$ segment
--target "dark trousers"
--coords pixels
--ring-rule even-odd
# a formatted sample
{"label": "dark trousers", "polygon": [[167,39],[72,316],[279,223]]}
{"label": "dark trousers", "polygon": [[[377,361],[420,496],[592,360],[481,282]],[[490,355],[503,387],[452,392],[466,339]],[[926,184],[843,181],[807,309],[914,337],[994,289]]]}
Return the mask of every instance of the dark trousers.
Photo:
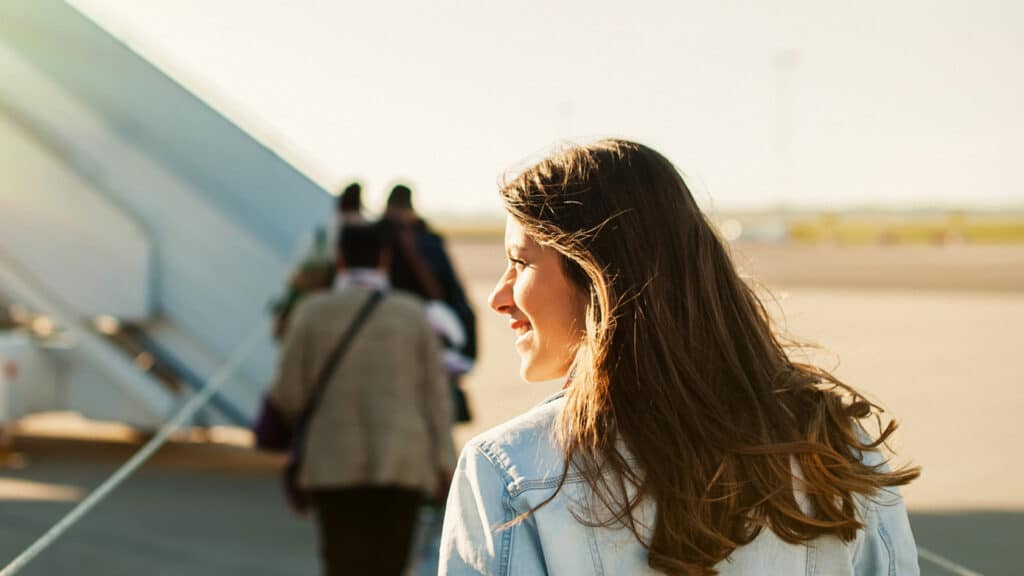
{"label": "dark trousers", "polygon": [[421,492],[403,488],[391,487],[364,486],[335,490],[317,490],[312,493],[319,529],[321,552],[325,576],[400,576],[407,562],[419,506],[422,496]]}

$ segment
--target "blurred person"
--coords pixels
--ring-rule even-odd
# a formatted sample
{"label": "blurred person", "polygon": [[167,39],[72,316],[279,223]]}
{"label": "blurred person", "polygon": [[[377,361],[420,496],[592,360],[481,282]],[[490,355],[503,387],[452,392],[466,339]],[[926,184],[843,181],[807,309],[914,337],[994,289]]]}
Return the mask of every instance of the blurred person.
{"label": "blurred person", "polygon": [[445,344],[444,364],[452,383],[453,396],[456,406],[456,422],[465,422],[471,419],[467,401],[459,383],[461,377],[472,369],[477,355],[477,336],[475,312],[470,304],[446,249],[443,237],[430,226],[413,208],[412,191],[408,186],[400,184],[393,187],[389,195],[384,215],[381,221],[394,249],[388,276],[395,287],[417,294],[427,302],[428,317]]}
{"label": "blurred person", "polygon": [[317,226],[308,239],[304,241],[297,255],[293,270],[290,274],[285,294],[274,306],[274,324],[273,333],[276,339],[282,338],[287,328],[289,317],[299,300],[310,293],[329,288],[334,278],[336,256],[335,251],[338,242],[339,232],[344,226],[364,224],[368,222],[364,215],[361,197],[361,186],[359,182],[352,182],[346,186],[336,199],[334,219],[328,224]]}
{"label": "blurred person", "polygon": [[[400,575],[408,556],[418,507],[424,494],[444,498],[456,457],[451,437],[451,405],[447,384],[442,373],[437,340],[427,322],[422,303],[416,296],[390,288],[386,273],[390,261],[379,226],[355,225],[341,229],[338,274],[330,292],[309,296],[298,307],[283,344],[278,369],[267,398],[288,421],[295,422],[303,413],[309,418],[298,447],[303,458],[298,470],[298,485],[307,492],[316,514],[325,574]],[[319,401],[306,411],[316,386],[315,376],[326,367],[340,337],[376,292],[383,296],[354,336],[348,349],[328,375]]]}
{"label": "blurred person", "polygon": [[[461,384],[461,378],[474,367],[477,351],[475,315],[445,247],[444,240],[414,209],[411,188],[399,183],[390,190],[381,224],[394,249],[388,275],[394,286],[416,294],[424,300],[428,321],[441,343],[443,351],[443,366],[448,379],[455,423],[471,422],[472,416],[467,395]],[[438,545],[443,517],[443,500],[436,502],[427,501],[422,509],[411,556],[410,574],[423,575],[437,573]]]}
{"label": "blurred person", "polygon": [[[490,297],[490,308],[508,317],[526,382],[564,378],[563,390],[533,410],[471,440],[462,451],[449,496],[441,546],[441,574],[673,574],[918,574],[917,550],[898,488],[918,477],[919,468],[889,468],[880,448],[897,427],[891,420],[883,429],[879,408],[824,369],[792,361],[755,292],[739,277],[727,250],[672,164],[655,150],[628,141],[608,140],[559,151],[521,173],[500,190],[508,214],[505,239],[508,265]],[[877,418],[879,433],[870,437],[861,422]]]}

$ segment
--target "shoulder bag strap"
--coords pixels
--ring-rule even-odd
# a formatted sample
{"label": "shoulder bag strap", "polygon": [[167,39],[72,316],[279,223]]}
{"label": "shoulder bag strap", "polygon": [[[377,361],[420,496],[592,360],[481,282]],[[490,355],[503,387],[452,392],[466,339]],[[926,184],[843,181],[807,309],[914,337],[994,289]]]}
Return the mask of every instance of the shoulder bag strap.
{"label": "shoulder bag strap", "polygon": [[340,361],[347,351],[355,337],[366,321],[377,304],[383,299],[384,293],[380,290],[375,290],[362,307],[329,356],[320,372],[313,391],[306,403],[296,423],[294,436],[293,449],[301,450],[304,443],[305,432],[322,398],[328,384]]}

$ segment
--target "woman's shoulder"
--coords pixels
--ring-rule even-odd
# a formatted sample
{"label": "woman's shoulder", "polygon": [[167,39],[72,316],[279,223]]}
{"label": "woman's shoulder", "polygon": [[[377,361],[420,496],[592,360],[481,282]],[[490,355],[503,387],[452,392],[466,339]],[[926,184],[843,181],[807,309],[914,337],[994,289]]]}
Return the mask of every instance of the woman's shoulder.
{"label": "woman's shoulder", "polygon": [[564,458],[555,436],[555,428],[558,417],[565,404],[564,393],[560,392],[524,413],[473,438],[463,448],[463,459],[486,459],[505,481],[510,491],[527,488],[539,482],[557,481],[563,471]]}

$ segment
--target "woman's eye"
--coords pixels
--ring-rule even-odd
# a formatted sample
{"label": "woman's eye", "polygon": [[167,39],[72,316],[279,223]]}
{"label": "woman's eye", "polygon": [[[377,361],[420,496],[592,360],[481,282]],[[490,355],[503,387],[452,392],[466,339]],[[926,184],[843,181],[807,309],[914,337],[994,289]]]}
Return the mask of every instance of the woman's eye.
{"label": "woman's eye", "polygon": [[525,267],[526,265],[525,261],[513,258],[508,259],[516,269],[521,269]]}

